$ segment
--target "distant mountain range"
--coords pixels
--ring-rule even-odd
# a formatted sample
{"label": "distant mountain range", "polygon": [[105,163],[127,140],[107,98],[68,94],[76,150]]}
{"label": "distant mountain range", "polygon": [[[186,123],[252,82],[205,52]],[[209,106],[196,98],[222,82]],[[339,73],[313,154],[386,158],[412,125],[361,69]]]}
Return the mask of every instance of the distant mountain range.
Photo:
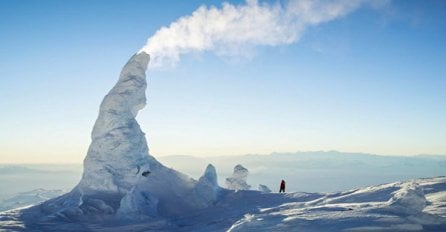
{"label": "distant mountain range", "polygon": [[[207,165],[211,162],[216,168],[220,185],[224,185],[226,177],[231,176],[235,165],[241,164],[249,170],[248,182],[256,190],[259,184],[266,185],[277,192],[280,179],[286,179],[289,191],[324,192],[331,192],[384,183],[411,179],[446,175],[446,155],[389,156],[385,156],[362,153],[350,153],[334,151],[311,151],[309,152],[293,152],[282,153],[278,152],[266,155],[256,154],[229,156],[201,157],[186,155],[154,156],[163,164],[185,173],[196,179],[202,175]],[[82,164],[15,164],[11,165],[1,164],[0,169],[0,180],[2,184],[0,191],[0,200],[15,193],[28,191],[44,186],[49,189],[67,189],[78,181],[82,172]],[[24,179],[16,192],[11,192],[16,184],[9,176],[14,176],[15,180]],[[54,184],[50,186],[41,183],[48,183],[49,177]]]}
{"label": "distant mountain range", "polygon": [[60,173],[73,172],[77,172],[82,168],[82,164],[0,164],[0,175],[16,174],[20,174],[20,173],[24,174],[41,173]]}
{"label": "distant mountain range", "polygon": [[[241,164],[249,170],[248,183],[256,190],[259,184],[266,185],[274,192],[278,191],[280,179],[285,179],[287,183],[287,191],[314,192],[331,192],[342,191],[372,185],[427,177],[446,176],[446,156],[436,155],[396,156],[384,156],[360,153],[348,153],[333,151],[315,151],[313,152],[275,153],[267,155],[259,155],[255,154],[232,156],[200,157],[185,155],[176,155],[155,157],[163,164],[185,173],[196,179],[203,174],[207,164],[212,163],[216,168],[220,186],[225,187],[225,178],[232,176],[234,165]],[[68,190],[78,181],[82,172],[82,164],[20,164],[8,165],[2,164],[0,168],[0,180],[2,184],[0,191],[0,211],[25,206],[29,204],[34,204],[59,195]],[[45,190],[41,187],[48,189],[65,189],[63,190]]]}

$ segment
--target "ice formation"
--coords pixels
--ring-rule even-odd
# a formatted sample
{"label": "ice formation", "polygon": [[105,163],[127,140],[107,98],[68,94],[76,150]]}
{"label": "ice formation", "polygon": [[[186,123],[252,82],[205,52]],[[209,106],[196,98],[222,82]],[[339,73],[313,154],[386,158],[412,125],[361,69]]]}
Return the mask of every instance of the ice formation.
{"label": "ice formation", "polygon": [[137,114],[146,104],[145,90],[147,85],[145,73],[149,62],[149,55],[144,52],[133,55],[124,67],[116,84],[104,98],[100,107],[100,111],[91,135],[92,141],[85,159],[83,176],[79,184],[70,192],[58,198],[43,203],[39,208],[47,215],[55,214],[73,220],[92,220],[114,218],[122,220],[141,220],[157,216],[170,217],[176,217],[192,210],[209,206],[216,200],[218,188],[215,169],[211,164],[206,170],[205,174],[198,182],[172,169],[165,167],[149,154],[145,136],[135,118]]}
{"label": "ice formation", "polygon": [[198,183],[195,185],[194,190],[193,189],[195,198],[194,200],[196,205],[198,205],[204,208],[208,206],[217,200],[218,195],[221,189],[218,185],[217,179],[217,175],[215,167],[211,164],[209,164],[206,169],[203,175],[199,179]]}
{"label": "ice formation", "polygon": [[259,184],[258,189],[260,191],[266,193],[270,193],[272,192],[270,188],[268,186],[261,184]]}
{"label": "ice formation", "polygon": [[248,169],[239,164],[234,167],[234,169],[232,177],[230,177],[226,178],[226,185],[228,189],[237,190],[248,190],[252,187],[247,183],[247,178],[249,173]]}
{"label": "ice formation", "polygon": [[149,56],[143,52],[132,57],[124,67],[117,83],[104,98],[101,104],[99,114],[95,124],[91,135],[92,141],[85,159],[83,176],[78,187],[80,192],[85,196],[102,192],[106,192],[110,194],[119,194],[124,195],[132,190],[142,173],[150,169],[150,163],[155,161],[148,156],[148,148],[146,140],[135,118],[139,110],[145,106],[146,102],[145,90],[147,85],[145,77],[145,73],[149,60]]}

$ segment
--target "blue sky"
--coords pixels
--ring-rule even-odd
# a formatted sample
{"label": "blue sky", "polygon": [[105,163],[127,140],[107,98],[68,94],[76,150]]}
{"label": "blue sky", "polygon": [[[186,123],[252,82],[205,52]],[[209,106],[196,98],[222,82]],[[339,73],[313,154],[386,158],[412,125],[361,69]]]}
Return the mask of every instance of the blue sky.
{"label": "blue sky", "polygon": [[[363,7],[339,19],[307,28],[297,43],[272,47],[264,46],[253,49],[248,57],[221,57],[210,52],[185,54],[175,66],[148,71],[148,105],[137,117],[147,137],[151,153],[155,155],[184,154],[204,156],[307,150],[332,150],[374,153],[386,155],[446,154],[446,65],[446,4],[442,1],[390,1],[387,6],[377,9]],[[102,98],[114,84],[122,67],[133,53],[137,52],[158,29],[193,11],[202,4],[221,6],[221,1],[62,1],[1,1],[0,6],[0,133],[0,162],[82,162],[90,142],[90,134]]]}

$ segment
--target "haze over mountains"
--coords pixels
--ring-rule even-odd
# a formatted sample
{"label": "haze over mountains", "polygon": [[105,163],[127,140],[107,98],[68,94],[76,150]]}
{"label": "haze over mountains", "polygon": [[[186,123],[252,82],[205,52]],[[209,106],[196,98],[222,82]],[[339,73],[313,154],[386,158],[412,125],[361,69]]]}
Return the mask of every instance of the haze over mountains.
{"label": "haze over mountains", "polygon": [[409,156],[383,156],[360,153],[348,153],[333,151],[316,151],[314,152],[276,153],[268,155],[252,155],[209,157],[204,158],[189,156],[175,156],[157,157],[160,161],[169,166],[195,177],[199,175],[199,167],[206,163],[212,163],[216,166],[220,183],[224,183],[224,178],[232,175],[232,168],[239,163],[249,169],[248,183],[254,186],[262,183],[267,185],[274,191],[278,191],[279,181],[286,178],[290,191],[325,192],[339,191],[376,184],[405,180],[416,178],[446,175],[446,157],[431,155]]}
{"label": "haze over mountains", "polygon": [[[257,154],[245,155],[209,157],[200,157],[188,155],[157,156],[158,160],[166,165],[198,179],[203,172],[203,168],[209,163],[213,163],[217,170],[219,183],[223,185],[227,177],[231,176],[235,165],[239,163],[249,168],[248,182],[255,190],[259,184],[265,184],[274,191],[278,191],[279,181],[283,178],[287,179],[288,191],[323,192],[329,192],[340,191],[370,185],[422,177],[441,176],[446,175],[446,156],[437,155],[399,156],[383,156],[360,153],[349,153],[333,151],[315,151],[311,152],[277,153],[266,155]],[[16,164],[12,165],[2,164],[0,168],[0,181],[4,187],[0,189],[0,201],[10,198],[19,193],[41,188],[49,190],[56,189],[67,191],[80,180],[82,169],[82,164]],[[362,178],[351,178],[353,174]]]}

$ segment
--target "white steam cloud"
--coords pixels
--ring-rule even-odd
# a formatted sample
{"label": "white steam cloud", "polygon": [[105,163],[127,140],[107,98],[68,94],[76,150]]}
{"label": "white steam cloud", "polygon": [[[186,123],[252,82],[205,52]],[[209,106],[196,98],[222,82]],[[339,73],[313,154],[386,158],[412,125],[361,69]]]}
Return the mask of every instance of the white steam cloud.
{"label": "white steam cloud", "polygon": [[234,5],[224,2],[221,8],[201,6],[189,16],[184,16],[169,25],[158,30],[153,36],[148,39],[147,43],[141,50],[151,55],[151,63],[152,67],[176,64],[179,60],[181,54],[192,52],[212,51],[219,55],[241,55],[248,48],[259,46],[273,46],[293,43],[298,41],[306,27],[330,21],[341,17],[366,4],[381,4],[386,1],[368,0],[290,0],[286,2],[270,4],[253,0],[248,0],[242,5]]}

